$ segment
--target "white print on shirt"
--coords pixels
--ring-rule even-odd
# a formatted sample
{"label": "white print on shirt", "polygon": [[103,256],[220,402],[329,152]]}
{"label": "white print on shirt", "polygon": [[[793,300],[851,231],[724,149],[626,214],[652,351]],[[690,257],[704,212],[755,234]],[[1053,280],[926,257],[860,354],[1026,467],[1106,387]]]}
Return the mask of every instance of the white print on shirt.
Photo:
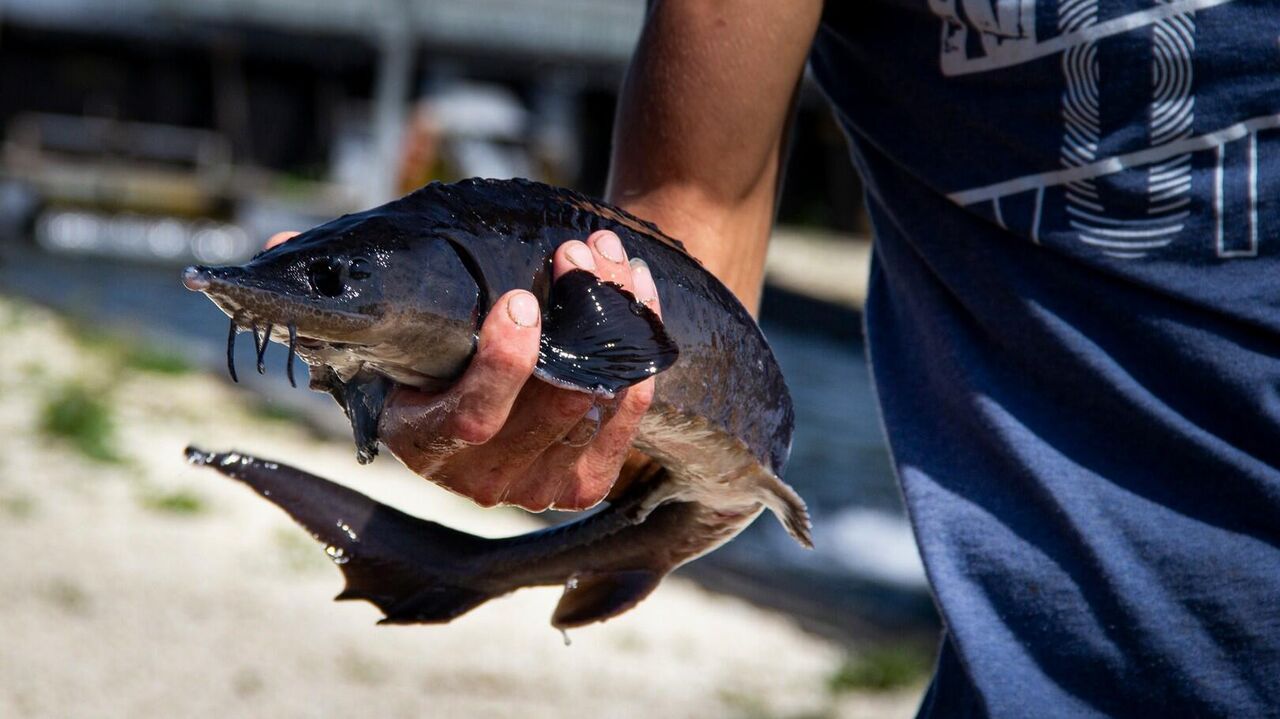
{"label": "white print on shirt", "polygon": [[[1078,239],[1110,256],[1132,259],[1171,243],[1184,226],[1182,222],[1189,214],[1192,157],[1188,152],[1148,168],[1147,218],[1122,218],[1108,212],[1093,177],[1076,180],[1066,184],[1066,210]],[[1153,147],[1191,136],[1195,97],[1191,95],[1195,23],[1192,15],[1162,17],[1152,25],[1152,96],[1149,113],[1149,136]],[[1066,48],[1061,61],[1067,85],[1062,97],[1064,130],[1061,158],[1063,167],[1077,167],[1095,162],[1101,135],[1099,84],[1100,72],[1096,39]],[[1097,25],[1098,0],[1062,0],[1058,7],[1059,32],[1070,33]]]}
{"label": "white print on shirt", "polygon": [[[1256,256],[1258,249],[1257,206],[1257,131],[1275,128],[1280,116],[1263,116],[1193,137],[1195,98],[1192,94],[1196,23],[1194,13],[1232,0],[1155,0],[1155,7],[1100,21],[1097,0],[1055,0],[1057,28],[1036,28],[1037,0],[930,0],[930,8],[943,20],[940,62],[943,75],[954,76],[1003,69],[1060,52],[1065,84],[1062,101],[1063,136],[1060,151],[1061,168],[950,194],[950,199],[964,206],[990,201],[993,220],[1008,229],[1010,213],[1000,204],[1005,197],[1030,206],[1027,231],[1033,242],[1041,239],[1046,188],[1060,187],[1070,235],[1107,256],[1134,260],[1173,242],[1190,214],[1193,153],[1212,151],[1215,170],[1213,181],[1214,252],[1224,258]],[[1103,38],[1150,27],[1152,94],[1148,114],[1149,148],[1099,158],[1102,137],[1099,83],[1105,72],[1099,65],[1097,45]],[[1108,211],[1105,195],[1100,196],[1096,179],[1126,170],[1145,171],[1146,209],[1141,217]],[[1064,228],[1052,229],[1060,238]]]}
{"label": "white print on shirt", "polygon": [[[929,0],[929,7],[942,21],[940,64],[943,75],[954,76],[998,70],[1064,52],[1069,48],[1149,26],[1171,17],[1189,14],[1234,1],[1230,0],[1178,0],[1157,3],[1154,7],[1054,34],[1051,28],[1038,35],[1035,21],[1037,0]],[[971,33],[977,36],[982,52],[974,56],[969,56],[968,39]]]}

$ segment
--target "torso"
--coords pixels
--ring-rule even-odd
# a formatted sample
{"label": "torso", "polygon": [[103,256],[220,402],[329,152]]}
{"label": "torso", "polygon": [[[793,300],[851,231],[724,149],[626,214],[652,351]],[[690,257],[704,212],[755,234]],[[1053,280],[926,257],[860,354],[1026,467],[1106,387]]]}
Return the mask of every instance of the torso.
{"label": "torso", "polygon": [[1280,266],[1280,204],[1280,14],[1262,4],[1214,1],[1046,0],[880,0],[828,5],[812,60],[814,75],[835,103],[868,186],[877,244],[867,309],[869,349],[889,439],[923,557],[948,630],[949,655],[924,713],[1018,715],[1029,705],[1072,716],[1160,714],[1265,715],[1280,703],[1280,572],[1280,417],[1273,398],[1280,381],[1280,300],[1274,279]]}

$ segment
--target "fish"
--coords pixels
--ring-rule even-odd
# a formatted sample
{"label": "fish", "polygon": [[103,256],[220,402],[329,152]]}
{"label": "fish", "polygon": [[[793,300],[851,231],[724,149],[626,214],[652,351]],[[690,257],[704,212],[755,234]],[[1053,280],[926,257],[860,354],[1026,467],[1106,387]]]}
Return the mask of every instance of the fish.
{"label": "fish", "polygon": [[[648,377],[655,377],[655,394],[632,446],[651,460],[643,476],[589,514],[572,522],[509,538],[481,538],[402,512],[307,471],[244,454],[187,448],[187,460],[244,483],[312,533],[346,577],[338,600],[365,600],[380,608],[388,624],[443,624],[496,597],[530,586],[563,586],[551,624],[561,630],[607,620],[639,604],[674,569],[730,541],[767,508],[801,546],[813,547],[810,517],[803,499],[781,479],[791,448],[795,412],[783,374],[758,324],[735,296],[676,240],[650,222],[571,190],[525,180],[471,179],[452,184],[433,183],[385,205],[330,221],[260,254],[242,266],[188,267],[181,278],[188,289],[203,293],[231,319],[227,360],[234,379],[233,344],[238,331],[253,332],[259,370],[268,340],[288,346],[288,372],[296,356],[310,367],[312,389],[329,393],[349,416],[359,462],[371,462],[377,452],[384,403],[395,384],[439,391],[458,379],[476,350],[479,327],[499,296],[518,287],[534,293],[543,309],[542,339],[534,377],[561,388],[590,393],[601,404]],[[662,299],[662,318],[621,287],[578,269],[552,279],[552,256],[559,245],[611,229],[631,257],[646,263]]]}

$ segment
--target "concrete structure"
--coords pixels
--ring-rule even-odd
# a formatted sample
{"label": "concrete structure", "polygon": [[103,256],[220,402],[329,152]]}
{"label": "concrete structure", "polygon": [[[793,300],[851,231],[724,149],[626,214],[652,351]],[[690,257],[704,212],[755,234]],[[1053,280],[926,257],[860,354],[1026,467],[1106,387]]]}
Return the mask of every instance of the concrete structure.
{"label": "concrete structure", "polygon": [[[575,74],[586,68],[611,78],[618,77],[636,41],[643,20],[644,4],[638,0],[368,0],[359,3],[342,0],[127,0],[0,0],[0,21],[34,28],[147,39],[178,33],[195,34],[232,30],[261,29],[286,35],[332,38],[334,42],[357,41],[376,49],[378,60],[371,118],[377,167],[393,167],[402,135],[406,103],[410,100],[418,55],[455,56],[491,63],[518,63],[536,60],[537,73],[546,78],[544,95],[556,96],[575,83],[563,81],[557,69],[572,67]],[[371,205],[395,195],[390,172],[370,172],[364,200]]]}
{"label": "concrete structure", "polygon": [[0,20],[48,27],[105,32],[144,33],[164,32],[167,27],[195,24],[222,25],[259,25],[307,35],[361,35],[372,39],[404,35],[410,43],[507,55],[536,55],[543,59],[556,56],[577,61],[624,63],[637,39],[645,6],[641,0],[377,0],[350,2],[346,0],[123,0],[0,0]]}

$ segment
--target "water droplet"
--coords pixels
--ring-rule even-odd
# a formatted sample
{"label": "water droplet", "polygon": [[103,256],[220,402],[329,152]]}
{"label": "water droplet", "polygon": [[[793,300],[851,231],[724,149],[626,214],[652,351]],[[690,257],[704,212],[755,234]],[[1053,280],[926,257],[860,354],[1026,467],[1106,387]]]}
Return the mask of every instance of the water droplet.
{"label": "water droplet", "polygon": [[565,444],[572,447],[582,447],[590,443],[598,434],[601,424],[602,412],[599,405],[594,402],[580,421],[565,436],[561,441]]}
{"label": "water droplet", "polygon": [[571,646],[571,639],[566,629],[560,629],[563,639],[565,647]]}
{"label": "water droplet", "polygon": [[347,555],[341,547],[330,545],[326,547],[325,552],[336,565],[343,565],[349,562],[351,557]]}
{"label": "water droplet", "polygon": [[195,465],[203,466],[212,462],[214,458],[214,453],[210,452],[196,451],[192,451],[188,453],[187,458],[188,463]]}

